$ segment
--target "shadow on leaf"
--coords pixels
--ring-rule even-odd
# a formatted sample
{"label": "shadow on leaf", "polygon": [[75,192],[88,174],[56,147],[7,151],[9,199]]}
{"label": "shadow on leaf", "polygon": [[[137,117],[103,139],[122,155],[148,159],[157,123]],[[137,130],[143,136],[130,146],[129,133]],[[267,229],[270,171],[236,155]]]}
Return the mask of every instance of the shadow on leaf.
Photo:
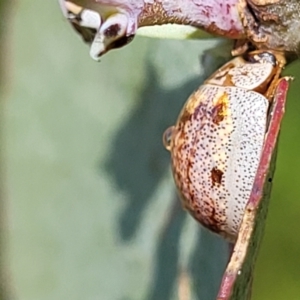
{"label": "shadow on leaf", "polygon": [[[147,80],[138,97],[136,106],[114,138],[110,155],[105,167],[119,189],[125,193],[127,201],[119,217],[118,232],[123,241],[128,241],[133,238],[139,227],[151,198],[169,167],[170,155],[164,148],[162,142],[162,134],[168,127],[173,125],[183,105],[191,93],[198,87],[202,80],[200,77],[188,81],[172,90],[165,90],[160,83],[160,77],[153,64],[149,62],[147,66]],[[147,300],[173,300],[175,286],[178,281],[178,274],[181,266],[179,262],[180,250],[179,246],[186,214],[181,207],[180,201],[175,196],[172,206],[168,211],[168,215],[158,237],[155,253],[153,272],[146,297]],[[189,263],[186,267],[191,277],[192,285],[197,285],[193,290],[198,299],[214,300],[217,293],[219,281],[215,282],[215,277],[220,279],[226,264],[224,250],[227,254],[226,244],[220,239],[206,231],[201,230],[196,242]],[[207,270],[213,267],[213,272]],[[213,274],[214,279],[208,274]],[[216,260],[216,256],[221,258]]]}
{"label": "shadow on leaf", "polygon": [[149,63],[147,69],[147,81],[137,100],[137,106],[117,134],[114,139],[112,150],[106,166],[107,171],[111,174],[118,188],[126,193],[128,202],[121,214],[119,220],[119,231],[120,235],[123,240],[128,240],[132,238],[138,228],[148,204],[161,179],[169,167],[170,157],[169,153],[164,148],[162,142],[162,135],[166,128],[174,124],[181,108],[189,95],[199,85],[200,79],[196,78],[173,90],[165,91],[160,84],[160,79],[153,65]]}

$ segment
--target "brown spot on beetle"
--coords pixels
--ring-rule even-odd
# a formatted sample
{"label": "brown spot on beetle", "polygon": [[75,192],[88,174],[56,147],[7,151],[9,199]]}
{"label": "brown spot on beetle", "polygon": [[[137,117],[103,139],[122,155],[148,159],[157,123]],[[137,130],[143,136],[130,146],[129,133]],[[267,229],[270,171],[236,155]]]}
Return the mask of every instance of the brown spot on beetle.
{"label": "brown spot on beetle", "polygon": [[212,112],[212,118],[213,122],[217,125],[219,125],[220,121],[221,123],[227,115],[228,105],[228,97],[227,93],[223,93],[217,100],[216,105],[213,107]]}
{"label": "brown spot on beetle", "polygon": [[223,173],[223,172],[215,167],[211,170],[211,174],[212,184],[214,186],[217,184],[221,184]]}

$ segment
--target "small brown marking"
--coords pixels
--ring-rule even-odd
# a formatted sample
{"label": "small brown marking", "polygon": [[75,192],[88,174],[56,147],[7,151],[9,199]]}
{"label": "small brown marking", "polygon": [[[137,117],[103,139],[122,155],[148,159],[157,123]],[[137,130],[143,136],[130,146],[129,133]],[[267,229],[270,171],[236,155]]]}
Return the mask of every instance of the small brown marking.
{"label": "small brown marking", "polygon": [[229,71],[235,67],[235,65],[234,64],[229,62],[229,63],[224,66],[226,67],[223,67],[216,72],[216,73],[211,76],[213,78],[211,79],[215,79],[217,80],[221,79],[225,76],[226,76]]}
{"label": "small brown marking", "polygon": [[227,93],[223,93],[218,99],[216,104],[212,110],[212,118],[213,122],[217,125],[219,125],[220,121],[221,123],[227,115],[228,103],[228,97]]}
{"label": "small brown marking", "polygon": [[179,117],[180,123],[181,124],[184,126],[185,123],[191,119],[191,113],[187,110],[185,108]]}
{"label": "small brown marking", "polygon": [[211,170],[211,174],[212,184],[214,186],[217,184],[221,184],[223,173],[223,172],[215,167]]}
{"label": "small brown marking", "polygon": [[108,38],[112,38],[117,36],[121,28],[119,24],[114,24],[110,26],[104,31],[104,35]]}
{"label": "small brown marking", "polygon": [[222,234],[222,223],[218,217],[217,217],[215,208],[212,201],[210,204],[209,202],[205,202],[201,208],[196,205],[187,208],[196,220],[200,222],[203,226],[212,231],[218,234]]}

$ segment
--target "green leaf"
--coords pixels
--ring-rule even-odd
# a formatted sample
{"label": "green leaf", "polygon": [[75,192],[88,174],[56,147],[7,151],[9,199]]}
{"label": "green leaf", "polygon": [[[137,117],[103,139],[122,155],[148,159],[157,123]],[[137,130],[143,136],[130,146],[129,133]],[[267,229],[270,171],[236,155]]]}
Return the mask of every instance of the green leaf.
{"label": "green leaf", "polygon": [[228,247],[221,239],[205,231],[199,232],[199,226],[182,210],[176,197],[169,167],[169,155],[162,145],[162,135],[165,129],[174,122],[181,107],[189,95],[224,58],[216,61],[210,56],[205,56],[203,68],[198,58],[202,51],[220,45],[211,41],[204,43],[155,40],[138,38],[121,51],[114,51],[105,56],[99,64],[91,60],[87,53],[87,48],[71,30],[61,15],[56,3],[32,1],[30,7],[26,1],[21,1],[14,17],[9,56],[13,56],[11,91],[6,101],[4,133],[5,138],[6,190],[9,213],[9,253],[10,271],[16,298],[24,300],[69,299],[137,299],[160,300],[177,299],[178,289],[182,290],[187,281],[194,298],[214,299],[227,261]]}
{"label": "green leaf", "polygon": [[[181,107],[189,95],[228,55],[228,49],[214,42],[168,41],[138,38],[120,51],[113,51],[103,58],[99,65],[89,58],[87,48],[71,30],[55,3],[32,0],[29,6],[27,1],[20,1],[11,21],[1,28],[6,34],[9,51],[1,52],[5,59],[5,76],[1,86],[10,92],[2,102],[1,116],[3,141],[1,150],[2,194],[4,211],[3,226],[1,273],[3,300],[12,290],[14,298],[25,300],[80,299],[147,299],[178,299],[178,293],[191,292],[191,299],[215,299],[227,259],[227,245],[220,239],[203,230],[180,208],[169,169],[169,154],[163,149],[161,138],[164,129],[173,124]],[[298,222],[300,210],[297,180],[299,165],[299,116],[297,83],[289,98],[290,107],[283,128],[275,183],[267,225],[267,233],[255,274],[254,299],[297,299],[299,292],[299,247]],[[198,57],[207,48],[209,53],[199,62]],[[298,73],[299,64],[289,74]]]}

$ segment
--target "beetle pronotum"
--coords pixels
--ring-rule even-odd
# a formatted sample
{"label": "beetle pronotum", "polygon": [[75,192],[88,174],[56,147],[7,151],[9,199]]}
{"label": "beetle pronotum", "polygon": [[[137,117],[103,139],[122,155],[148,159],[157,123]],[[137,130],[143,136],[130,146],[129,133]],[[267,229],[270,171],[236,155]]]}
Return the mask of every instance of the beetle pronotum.
{"label": "beetle pronotum", "polygon": [[174,179],[184,207],[204,226],[231,241],[235,241],[247,201],[250,195],[260,159],[266,133],[268,129],[268,110],[283,67],[285,63],[284,57],[278,53],[258,50],[248,53],[247,58],[239,57],[235,58],[223,66],[205,81],[188,99],[181,112],[175,125],[167,129],[164,135],[164,144],[171,153],[171,160]]}

